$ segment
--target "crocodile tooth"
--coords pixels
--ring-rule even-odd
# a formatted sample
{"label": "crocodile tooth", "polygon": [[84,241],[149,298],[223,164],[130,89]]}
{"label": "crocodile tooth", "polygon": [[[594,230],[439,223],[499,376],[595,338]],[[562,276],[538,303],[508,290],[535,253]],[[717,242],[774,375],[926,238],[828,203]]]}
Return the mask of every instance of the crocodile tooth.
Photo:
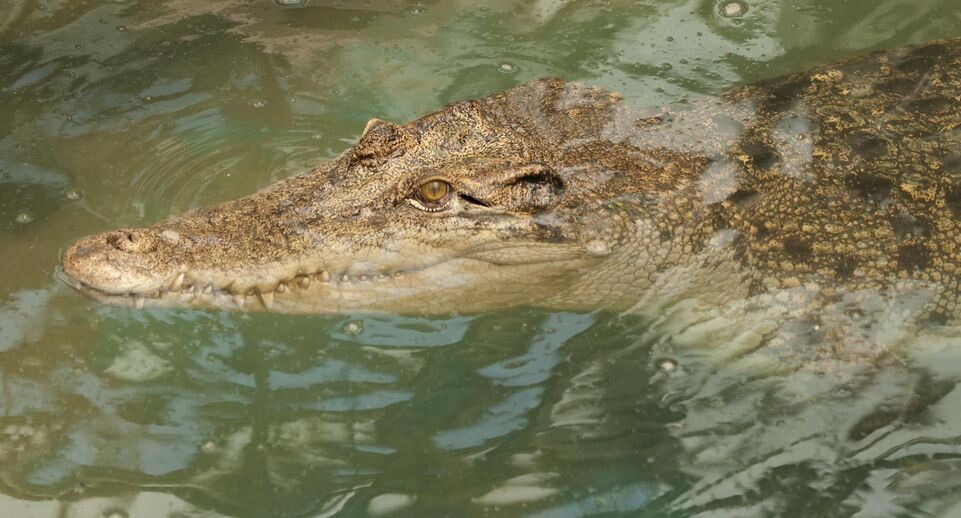
{"label": "crocodile tooth", "polygon": [[318,274],[318,279],[319,277],[320,281],[326,283],[330,281],[331,277],[330,273],[328,271],[324,270]]}
{"label": "crocodile tooth", "polygon": [[141,296],[134,296],[134,306],[138,309],[143,309],[145,305],[145,297]]}
{"label": "crocodile tooth", "polygon": [[177,275],[173,282],[170,285],[169,289],[174,291],[179,290],[183,287],[185,277],[185,273],[181,272],[181,273]]}
{"label": "crocodile tooth", "polygon": [[303,288],[308,288],[310,284],[310,278],[307,276],[299,276],[297,280],[297,283],[298,287]]}
{"label": "crocodile tooth", "polygon": [[208,284],[203,289],[203,293],[208,295],[212,293],[213,289],[213,286]]}
{"label": "crocodile tooth", "polygon": [[257,290],[256,293],[259,299],[262,304],[268,311],[272,309],[274,298],[274,294],[272,291],[264,292]]}
{"label": "crocodile tooth", "polygon": [[350,280],[350,279],[349,275],[345,274],[343,274],[340,279],[341,282],[349,282]]}
{"label": "crocodile tooth", "polygon": [[287,287],[285,283],[281,282],[281,284],[280,282],[275,290],[279,293],[284,293],[287,291]]}
{"label": "crocodile tooth", "polygon": [[246,299],[245,295],[241,294],[233,294],[232,297],[234,301],[238,308],[244,308],[246,300]]}

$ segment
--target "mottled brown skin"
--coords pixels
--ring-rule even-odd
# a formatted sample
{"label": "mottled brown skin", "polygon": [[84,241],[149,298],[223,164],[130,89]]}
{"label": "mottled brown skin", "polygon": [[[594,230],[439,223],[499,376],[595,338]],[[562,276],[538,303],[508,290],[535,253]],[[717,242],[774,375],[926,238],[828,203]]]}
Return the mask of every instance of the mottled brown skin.
{"label": "mottled brown skin", "polygon": [[[957,319],[961,192],[961,39],[860,57],[731,91],[720,98],[640,113],[626,109],[619,95],[556,79],[539,80],[482,99],[457,103],[406,125],[371,120],[357,145],[332,161],[252,196],[186,214],[147,228],[110,232],[78,240],[63,256],[64,279],[91,297],[111,303],[171,305],[310,313],[353,310],[416,312],[476,311],[523,303],[567,308],[638,307],[655,297],[690,296],[721,302],[800,286],[828,298],[847,291],[922,288],[932,293],[925,313],[933,318]],[[417,201],[419,186],[435,178],[450,183],[455,195],[435,212]]]}
{"label": "mottled brown skin", "polygon": [[[961,182],[961,42],[954,40],[860,58],[734,92],[731,97],[737,100],[755,99],[761,113],[733,146],[735,160],[740,163],[739,192],[725,201],[725,221],[750,237],[743,261],[752,266],[755,289],[765,286],[788,287],[815,279],[827,291],[867,289],[917,283],[937,291],[930,314],[933,318],[956,317],[959,313]],[[800,137],[790,129],[806,119],[815,121],[817,130],[803,136],[813,140],[810,151],[786,141]]]}

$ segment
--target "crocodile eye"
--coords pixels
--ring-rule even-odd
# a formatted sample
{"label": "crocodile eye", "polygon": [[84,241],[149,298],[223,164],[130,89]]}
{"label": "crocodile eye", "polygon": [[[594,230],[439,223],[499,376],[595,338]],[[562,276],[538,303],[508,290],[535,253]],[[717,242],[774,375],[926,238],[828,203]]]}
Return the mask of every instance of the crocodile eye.
{"label": "crocodile eye", "polygon": [[426,209],[431,210],[440,209],[449,200],[452,190],[451,185],[446,181],[435,179],[427,182],[421,185],[416,192],[416,196],[418,200]]}

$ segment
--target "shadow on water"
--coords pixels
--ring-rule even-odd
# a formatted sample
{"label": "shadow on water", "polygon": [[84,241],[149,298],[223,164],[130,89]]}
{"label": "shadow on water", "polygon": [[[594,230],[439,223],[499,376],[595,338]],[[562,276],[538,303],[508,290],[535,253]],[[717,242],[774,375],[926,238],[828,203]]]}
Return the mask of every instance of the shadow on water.
{"label": "shadow on water", "polygon": [[[0,514],[17,516],[156,516],[605,515],[693,516],[768,515],[888,516],[945,515],[959,510],[961,330],[946,326],[917,327],[910,319],[924,293],[898,293],[875,300],[843,301],[813,317],[729,307],[706,312],[682,301],[653,317],[515,309],[480,315],[423,318],[361,315],[303,317],[105,308],[90,303],[50,280],[60,248],[74,238],[110,227],[150,223],[194,207],[248,193],[342,151],[371,117],[407,121],[456,99],[480,96],[533,78],[555,75],[617,89],[638,107],[678,102],[873,49],[960,35],[961,16],[952,1],[744,2],[733,17],[725,2],[669,1],[406,2],[349,3],[322,0],[259,2],[10,2],[0,8],[0,135],[0,386]],[[851,349],[824,350],[821,339],[831,332],[845,336]]]}

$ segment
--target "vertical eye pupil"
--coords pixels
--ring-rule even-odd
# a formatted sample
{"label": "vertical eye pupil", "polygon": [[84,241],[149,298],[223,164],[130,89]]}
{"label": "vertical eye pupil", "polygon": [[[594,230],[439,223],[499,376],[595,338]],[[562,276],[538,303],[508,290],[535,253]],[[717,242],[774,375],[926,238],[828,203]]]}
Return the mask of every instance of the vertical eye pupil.
{"label": "vertical eye pupil", "polygon": [[440,180],[432,180],[422,185],[419,191],[419,196],[421,200],[427,203],[436,204],[442,202],[447,196],[449,194],[450,186],[447,182]]}

